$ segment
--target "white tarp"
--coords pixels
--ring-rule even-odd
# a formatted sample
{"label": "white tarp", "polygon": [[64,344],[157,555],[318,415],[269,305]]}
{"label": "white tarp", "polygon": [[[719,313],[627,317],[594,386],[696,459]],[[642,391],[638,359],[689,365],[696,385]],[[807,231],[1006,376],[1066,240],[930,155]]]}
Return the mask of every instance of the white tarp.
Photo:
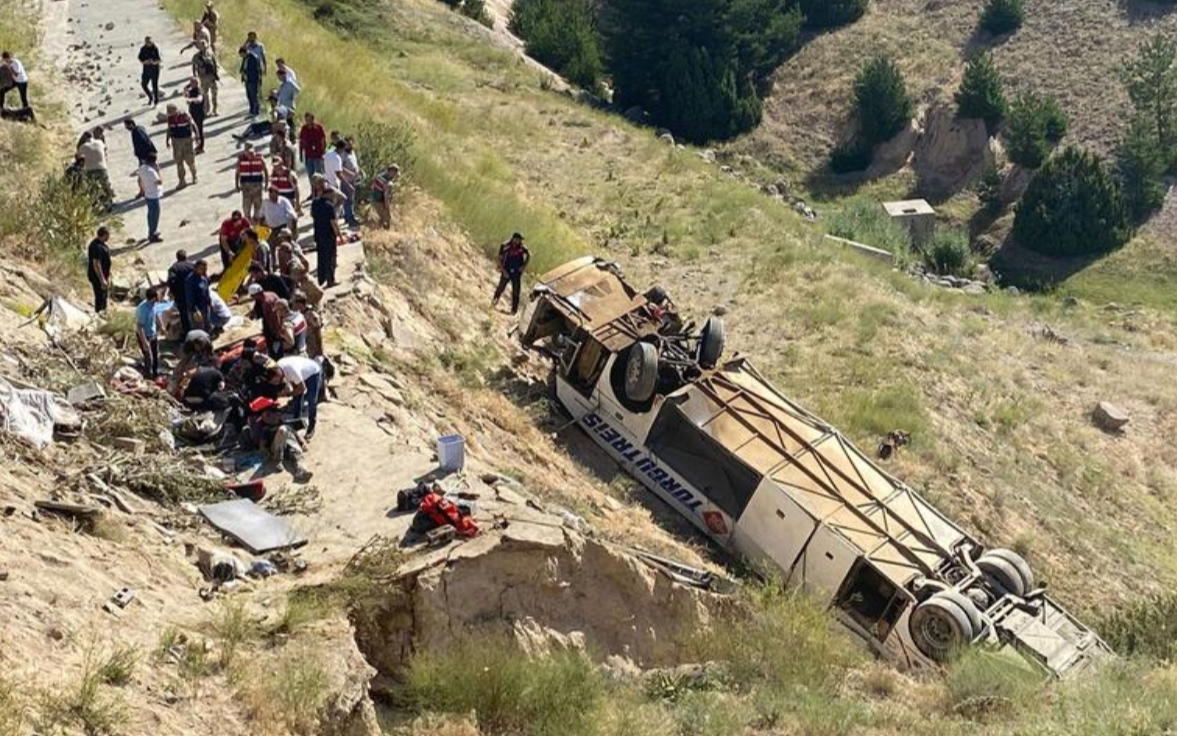
{"label": "white tarp", "polygon": [[0,417],[4,431],[9,432],[38,448],[42,448],[52,442],[54,425],[76,425],[80,423],[80,416],[64,402],[62,398],[48,391],[38,389],[18,388],[5,379],[0,378]]}

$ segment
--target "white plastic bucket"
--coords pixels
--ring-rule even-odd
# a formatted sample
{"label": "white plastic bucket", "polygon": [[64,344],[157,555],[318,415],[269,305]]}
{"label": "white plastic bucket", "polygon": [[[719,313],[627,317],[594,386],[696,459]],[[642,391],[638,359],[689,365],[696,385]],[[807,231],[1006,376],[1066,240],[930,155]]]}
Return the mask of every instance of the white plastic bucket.
{"label": "white plastic bucket", "polygon": [[464,438],[460,435],[449,435],[440,437],[437,442],[437,452],[440,469],[444,471],[460,471],[464,465]]}

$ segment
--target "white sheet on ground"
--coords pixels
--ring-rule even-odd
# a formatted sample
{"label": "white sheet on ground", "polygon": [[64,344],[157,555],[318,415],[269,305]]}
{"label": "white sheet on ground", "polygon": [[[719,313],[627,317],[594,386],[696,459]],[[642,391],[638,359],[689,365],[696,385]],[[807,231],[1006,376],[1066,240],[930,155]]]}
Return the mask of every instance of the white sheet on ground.
{"label": "white sheet on ground", "polygon": [[37,389],[23,389],[15,387],[7,380],[0,378],[0,416],[4,430],[13,434],[40,449],[53,441],[54,425],[77,425],[81,417],[58,396],[48,391]]}

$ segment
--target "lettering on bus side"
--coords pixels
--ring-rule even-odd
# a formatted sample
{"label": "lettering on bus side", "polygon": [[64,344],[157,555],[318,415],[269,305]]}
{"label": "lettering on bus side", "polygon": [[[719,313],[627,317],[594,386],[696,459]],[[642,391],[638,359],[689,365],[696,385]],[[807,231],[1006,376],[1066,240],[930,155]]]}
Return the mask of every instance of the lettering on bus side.
{"label": "lettering on bus side", "polygon": [[626,439],[597,414],[589,413],[580,420],[585,429],[598,437],[620,457],[633,468],[634,472],[645,477],[693,512],[698,512],[703,505],[703,500],[672,477],[670,473],[659,466],[656,461],[645,455],[641,448]]}

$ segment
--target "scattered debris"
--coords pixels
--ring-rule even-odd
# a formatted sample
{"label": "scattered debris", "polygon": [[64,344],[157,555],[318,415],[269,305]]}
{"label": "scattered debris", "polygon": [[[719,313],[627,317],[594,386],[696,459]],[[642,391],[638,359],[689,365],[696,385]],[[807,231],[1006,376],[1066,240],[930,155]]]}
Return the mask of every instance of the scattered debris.
{"label": "scattered debris", "polygon": [[55,393],[31,387],[19,388],[8,380],[0,377],[0,428],[39,449],[53,442],[55,430],[72,432],[81,431],[82,418]]}
{"label": "scattered debris", "polygon": [[92,521],[103,516],[103,511],[100,507],[46,500],[39,500],[34,503],[36,508],[53,513],[77,518],[84,521]]}
{"label": "scattered debris", "polygon": [[123,587],[119,590],[111,597],[110,602],[116,605],[120,608],[125,608],[135,597],[135,593],[132,589]]}
{"label": "scattered debris", "polygon": [[143,455],[145,448],[145,442],[140,439],[129,437],[115,437],[112,441],[112,446],[116,449],[125,451],[135,455]]}
{"label": "scattered debris", "polygon": [[70,404],[74,406],[81,406],[93,401],[106,398],[106,393],[100,384],[95,381],[88,381],[69,390],[66,397]]}
{"label": "scattered debris", "polygon": [[1100,428],[1107,432],[1118,433],[1129,423],[1130,417],[1126,412],[1113,404],[1100,401],[1092,413],[1092,421]]}
{"label": "scattered debris", "polygon": [[889,459],[901,448],[909,444],[911,440],[911,433],[901,430],[892,430],[880,443],[877,453],[879,458],[885,460]]}
{"label": "scattered debris", "polygon": [[1050,342],[1065,346],[1069,344],[1071,340],[1059,333],[1049,325],[1044,325],[1038,332],[1038,336]]}
{"label": "scattered debris", "polygon": [[298,547],[306,544],[308,540],[294,529],[290,523],[260,508],[246,498],[198,506],[199,513],[217,529],[241,544],[253,554],[259,554],[273,550]]}

